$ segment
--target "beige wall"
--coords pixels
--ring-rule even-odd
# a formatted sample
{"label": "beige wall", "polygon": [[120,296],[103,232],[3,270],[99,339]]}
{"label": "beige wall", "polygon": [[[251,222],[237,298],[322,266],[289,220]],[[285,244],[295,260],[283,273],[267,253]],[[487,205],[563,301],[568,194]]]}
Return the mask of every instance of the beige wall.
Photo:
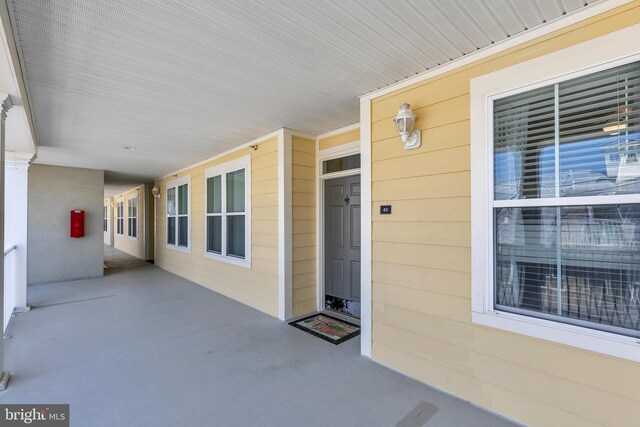
{"label": "beige wall", "polygon": [[[372,293],[373,297],[372,358],[427,383],[526,424],[544,426],[638,426],[640,402],[640,364],[477,325],[471,322],[470,177],[469,145],[470,141],[469,83],[470,79],[607,33],[640,22],[640,0],[618,9],[491,57],[373,100],[372,105]],[[402,102],[408,102],[418,117],[416,126],[422,129],[422,148],[405,152],[392,120]],[[393,215],[383,216],[378,214],[380,204],[393,204]]]}
{"label": "beige wall", "polygon": [[293,297],[293,315],[297,316],[317,311],[316,264],[316,173],[315,168],[316,160],[315,155],[316,145],[314,140],[292,136],[292,224],[293,246],[292,250],[293,260]]}
{"label": "beige wall", "polygon": [[[28,284],[55,282],[102,276],[104,251],[103,240],[103,222],[104,172],[99,170],[32,164],[28,172],[28,197],[27,276]],[[85,211],[85,235],[81,238],[70,238],[70,213],[71,209],[80,209]]]}
{"label": "beige wall", "polygon": [[[114,227],[114,247],[133,256],[141,259],[145,259],[145,231],[144,226],[145,216],[145,194],[144,190],[145,186],[143,185],[124,193],[122,193],[113,197],[114,201],[113,216],[112,226]],[[128,215],[129,198],[134,197],[136,195],[138,199],[137,226],[137,238],[129,238]],[[117,203],[124,201],[124,235],[118,235],[115,231],[117,230],[116,225]]]}
{"label": "beige wall", "polygon": [[[157,211],[157,231],[155,264],[160,267],[271,315],[278,316],[278,139],[275,137],[258,144],[258,149],[244,148],[220,158],[178,173],[176,177],[191,176],[191,245],[190,254],[167,248],[166,241],[166,183],[176,178],[170,177],[157,180],[155,185],[160,188],[162,197],[156,201]],[[205,190],[205,169],[247,155],[251,155],[251,269],[210,259],[204,256]]]}
{"label": "beige wall", "polygon": [[360,140],[360,129],[356,128],[349,131],[323,138],[319,138],[318,143],[318,149],[323,150],[339,146],[348,143]]}

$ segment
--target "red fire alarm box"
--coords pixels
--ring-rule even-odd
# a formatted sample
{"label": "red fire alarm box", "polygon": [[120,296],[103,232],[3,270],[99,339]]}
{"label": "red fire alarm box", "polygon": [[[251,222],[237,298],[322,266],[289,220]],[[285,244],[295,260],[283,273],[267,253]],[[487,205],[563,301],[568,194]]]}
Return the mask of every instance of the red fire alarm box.
{"label": "red fire alarm box", "polygon": [[70,215],[70,238],[79,238],[84,237],[84,226],[85,212],[82,210],[71,210]]}

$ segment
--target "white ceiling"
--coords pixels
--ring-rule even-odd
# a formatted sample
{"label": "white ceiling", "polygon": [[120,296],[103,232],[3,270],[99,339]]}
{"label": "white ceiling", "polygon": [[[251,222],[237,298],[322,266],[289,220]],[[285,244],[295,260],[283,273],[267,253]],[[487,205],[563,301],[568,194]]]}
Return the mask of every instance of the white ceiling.
{"label": "white ceiling", "polygon": [[562,16],[597,1],[589,0],[427,0],[418,1],[326,0],[213,1],[205,0],[10,0],[39,139],[38,162],[105,169],[107,183],[144,182],[211,156],[283,126],[313,135],[359,121],[358,96],[404,79]]}
{"label": "white ceiling", "polygon": [[3,23],[0,20],[0,97],[3,102],[6,95],[8,95],[13,106],[8,111],[5,126],[5,147],[7,159],[11,159],[15,153],[28,153],[33,154],[35,151],[33,136],[30,131],[27,110],[24,105],[23,94],[22,94],[16,73],[16,68],[9,47],[12,42],[7,39]]}

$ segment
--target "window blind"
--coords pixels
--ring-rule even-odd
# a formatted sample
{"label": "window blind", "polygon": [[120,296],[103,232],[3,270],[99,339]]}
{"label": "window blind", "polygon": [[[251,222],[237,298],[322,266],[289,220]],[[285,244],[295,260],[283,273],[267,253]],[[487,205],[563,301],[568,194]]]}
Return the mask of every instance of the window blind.
{"label": "window blind", "polygon": [[[620,195],[640,193],[640,128],[639,103],[640,63],[636,62],[494,100],[493,109],[494,192],[494,306],[499,309],[636,337],[640,337],[640,206],[635,199],[611,199]],[[589,204],[567,204],[568,197],[588,197]],[[530,199],[525,207],[520,203],[520,199]],[[542,200],[536,207],[536,199]]]}

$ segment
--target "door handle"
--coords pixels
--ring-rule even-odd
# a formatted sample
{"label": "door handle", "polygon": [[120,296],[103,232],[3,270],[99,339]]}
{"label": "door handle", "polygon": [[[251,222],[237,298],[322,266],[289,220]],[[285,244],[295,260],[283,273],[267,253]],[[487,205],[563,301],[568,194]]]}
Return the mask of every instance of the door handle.
{"label": "door handle", "polygon": [[347,194],[344,200],[346,205],[348,206],[349,204],[350,198],[348,194]]}

